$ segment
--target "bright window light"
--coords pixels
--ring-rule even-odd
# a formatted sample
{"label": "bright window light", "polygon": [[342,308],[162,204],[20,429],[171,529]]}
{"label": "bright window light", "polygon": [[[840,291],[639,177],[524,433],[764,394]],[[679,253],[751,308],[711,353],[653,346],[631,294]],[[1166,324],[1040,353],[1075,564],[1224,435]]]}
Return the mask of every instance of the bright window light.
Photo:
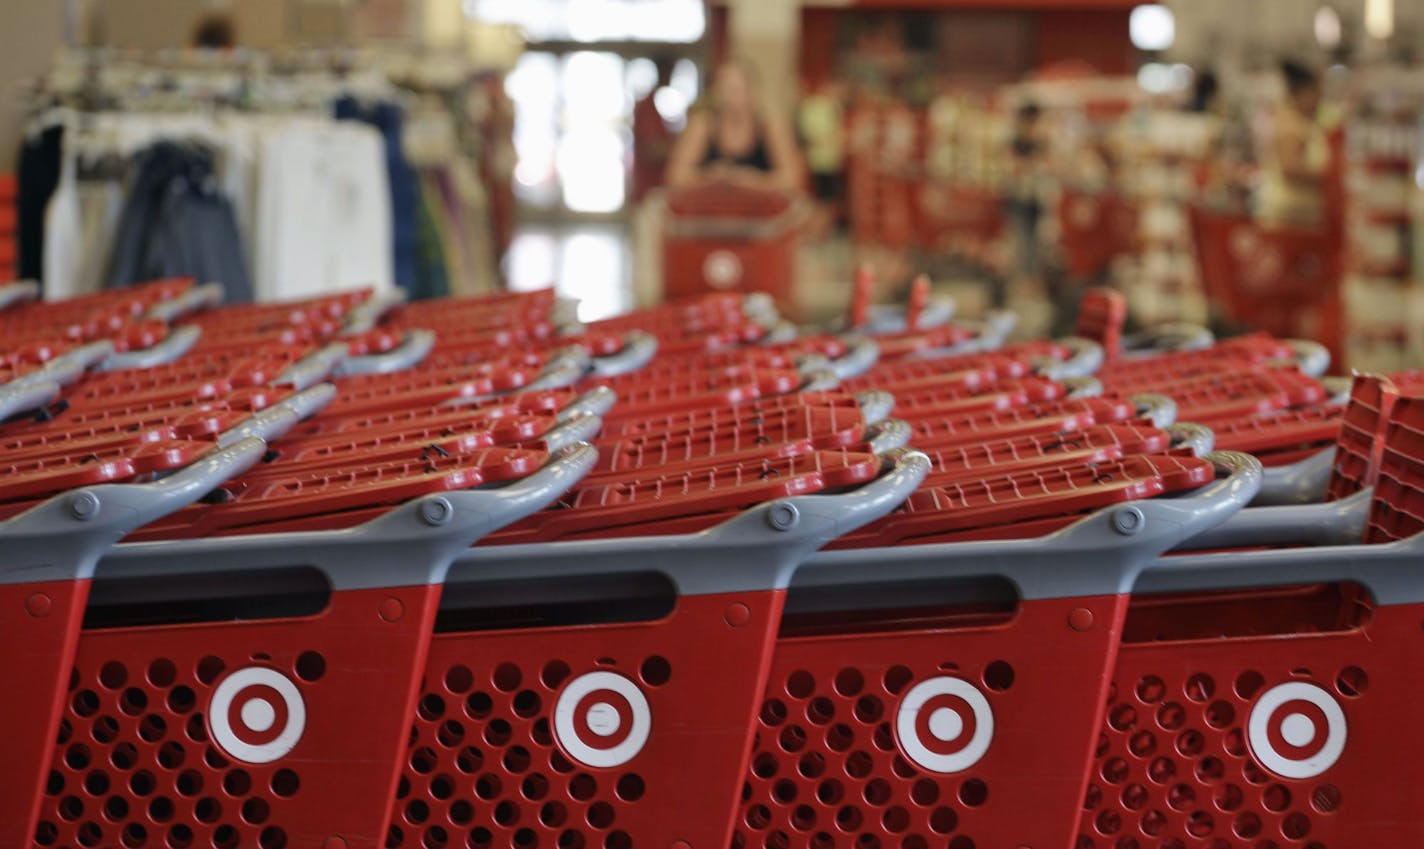
{"label": "bright window light", "polygon": [[1387,40],[1394,34],[1395,18],[1394,0],[1366,0],[1364,14],[1364,25],[1367,33],[1373,38],[1380,40]]}
{"label": "bright window light", "polygon": [[1314,34],[1319,45],[1326,50],[1333,50],[1339,46],[1342,36],[1342,25],[1338,12],[1331,6],[1322,6],[1317,12],[1314,18]]}
{"label": "bright window light", "polygon": [[557,167],[562,186],[564,203],[572,212],[611,213],[621,209],[624,203],[626,142],[621,134],[611,127],[591,127],[567,132],[560,141],[557,156]]}
{"label": "bright window light", "polygon": [[1165,6],[1158,4],[1150,4],[1135,7],[1130,14],[1129,23],[1129,33],[1132,44],[1139,49],[1145,51],[1162,51],[1171,47],[1175,39],[1175,17],[1173,12]]}
{"label": "bright window light", "polygon": [[465,14],[472,19],[519,26],[529,40],[550,39],[568,39],[585,42],[609,40],[660,41],[691,43],[701,38],[706,31],[706,17],[702,0],[461,0]]}

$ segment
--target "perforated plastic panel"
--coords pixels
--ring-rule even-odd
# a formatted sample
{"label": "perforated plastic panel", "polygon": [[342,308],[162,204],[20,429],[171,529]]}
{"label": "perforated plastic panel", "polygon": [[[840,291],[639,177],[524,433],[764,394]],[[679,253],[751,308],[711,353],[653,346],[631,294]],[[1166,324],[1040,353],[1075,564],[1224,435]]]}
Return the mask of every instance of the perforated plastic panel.
{"label": "perforated plastic panel", "polygon": [[1385,438],[1383,456],[1366,534],[1366,542],[1382,542],[1407,538],[1424,530],[1424,397],[1410,397],[1398,399]]}
{"label": "perforated plastic panel", "polygon": [[1337,500],[1375,485],[1383,455],[1387,425],[1399,392],[1388,379],[1366,375],[1357,375],[1353,381],[1349,401],[1343,415],[1330,477],[1327,488],[1327,500]]}

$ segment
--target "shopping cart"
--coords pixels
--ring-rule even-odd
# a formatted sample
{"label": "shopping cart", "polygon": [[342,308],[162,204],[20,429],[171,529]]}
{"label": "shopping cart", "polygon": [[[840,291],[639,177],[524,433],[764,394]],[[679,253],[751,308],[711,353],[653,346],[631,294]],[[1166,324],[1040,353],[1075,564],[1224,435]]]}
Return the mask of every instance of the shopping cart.
{"label": "shopping cart", "polygon": [[[1418,506],[1424,409],[1418,398],[1406,398],[1395,406],[1364,544],[1168,557],[1142,575],[1133,588],[1104,725],[1085,802],[1078,846],[1107,847],[1126,839],[1185,846],[1229,845],[1408,846],[1424,841],[1424,818],[1419,817],[1414,791],[1421,779],[1418,734],[1400,731],[1421,695],[1417,651],[1423,596],[1416,576],[1424,545]],[[1283,523],[1241,540],[1258,546],[1297,540],[1271,538]],[[1320,510],[1292,506],[1298,523],[1315,521]]]}
{"label": "shopping cart", "polygon": [[668,297],[680,297],[713,291],[764,292],[783,304],[795,304],[794,282],[798,231],[801,225],[802,208],[793,198],[779,193],[720,186],[672,191],[667,199],[663,255],[664,289]]}
{"label": "shopping cart", "polygon": [[0,666],[10,681],[21,682],[4,704],[6,755],[0,759],[0,847],[29,847],[35,835],[35,823],[53,742],[61,727],[61,706],[68,684],[78,634],[95,565],[104,551],[138,526],[201,497],[217,483],[257,461],[265,448],[261,441],[251,437],[210,455],[184,470],[156,482],[144,484],[112,484],[82,488],[51,499],[0,524],[0,549],[4,549],[0,580],[0,641],[6,648],[0,655]]}
{"label": "shopping cart", "polygon": [[[792,579],[758,719],[734,846],[830,847],[844,843],[860,846],[1069,846],[1081,804],[1128,590],[1137,572],[1180,540],[1212,525],[1248,502],[1259,480],[1259,465],[1242,454],[1214,454],[1206,466],[1224,477],[1183,497],[1130,502],[1131,492],[1119,491],[1090,515],[1047,537],[989,542],[881,547],[874,533],[866,532],[860,548],[821,553],[799,567]],[[1017,507],[1011,497],[999,506],[1006,519]],[[940,521],[955,521],[956,511],[934,512]],[[885,532],[896,527],[892,517],[877,523]]]}
{"label": "shopping cart", "polygon": [[1065,186],[1058,202],[1058,220],[1061,231],[1061,249],[1064,268],[1073,279],[1086,282],[1098,280],[1107,273],[1112,262],[1120,257],[1134,254],[1138,240],[1138,212],[1134,203],[1122,195],[1110,193],[1093,193]]}
{"label": "shopping cart", "polygon": [[[887,512],[917,486],[929,466],[922,454],[898,452],[875,479],[844,494],[813,494],[820,486],[783,486],[778,498],[741,513],[729,503],[709,504],[704,493],[649,502],[640,494],[630,502],[671,535],[476,548],[460,558],[450,573],[424,675],[402,781],[392,797],[389,845],[544,846],[725,846],[747,758],[749,730],[764,683],[768,648],[776,632],[783,590],[794,565],[827,541]],[[765,493],[767,481],[756,480],[753,489]]]}
{"label": "shopping cart", "polygon": [[[53,751],[38,827],[22,836],[44,846],[198,845],[274,847],[304,845],[379,846],[443,580],[449,561],[483,534],[546,504],[593,464],[594,451],[583,445],[563,452],[530,476],[489,490],[435,491],[400,506],[374,520],[336,533],[263,534],[236,538],[123,544],[112,549],[97,566],[81,630],[76,615],[67,634],[74,670],[58,736],[41,737]],[[338,507],[349,490],[328,493]],[[66,675],[71,663],[51,664]]]}

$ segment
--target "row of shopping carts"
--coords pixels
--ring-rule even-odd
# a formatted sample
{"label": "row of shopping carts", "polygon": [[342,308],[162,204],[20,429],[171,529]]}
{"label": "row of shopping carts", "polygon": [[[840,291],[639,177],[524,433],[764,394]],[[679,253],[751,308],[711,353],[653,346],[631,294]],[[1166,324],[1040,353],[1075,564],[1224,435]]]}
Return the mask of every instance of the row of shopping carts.
{"label": "row of shopping carts", "polygon": [[17,685],[0,707],[0,846],[627,849],[637,846],[779,849],[1361,847],[1421,845],[1424,819],[1413,804],[1424,742],[1408,717],[1421,691],[1424,419],[1418,374],[1330,379],[1318,346],[1257,335],[1219,342],[1187,327],[1124,338],[1119,298],[1094,292],[1073,339],[1006,342],[1007,321],[962,322],[918,288],[909,310],[857,306],[842,334],[797,334],[764,298],[714,294],[583,325],[551,291],[403,304],[357,295],[294,304],[226,307],[184,280],[74,302],[39,305],[22,286],[0,291],[4,479],[0,486],[0,670]]}

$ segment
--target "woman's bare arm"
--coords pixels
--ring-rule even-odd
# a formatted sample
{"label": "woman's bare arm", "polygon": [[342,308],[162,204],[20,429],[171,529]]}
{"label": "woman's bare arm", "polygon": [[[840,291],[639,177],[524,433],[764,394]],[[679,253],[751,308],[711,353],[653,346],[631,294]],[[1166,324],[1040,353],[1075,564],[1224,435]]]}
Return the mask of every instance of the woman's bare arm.
{"label": "woman's bare arm", "polygon": [[709,116],[705,113],[700,111],[691,115],[686,128],[678,137],[672,149],[665,177],[665,183],[671,188],[684,188],[698,185],[704,182],[700,167],[701,162],[706,156],[711,130]]}

